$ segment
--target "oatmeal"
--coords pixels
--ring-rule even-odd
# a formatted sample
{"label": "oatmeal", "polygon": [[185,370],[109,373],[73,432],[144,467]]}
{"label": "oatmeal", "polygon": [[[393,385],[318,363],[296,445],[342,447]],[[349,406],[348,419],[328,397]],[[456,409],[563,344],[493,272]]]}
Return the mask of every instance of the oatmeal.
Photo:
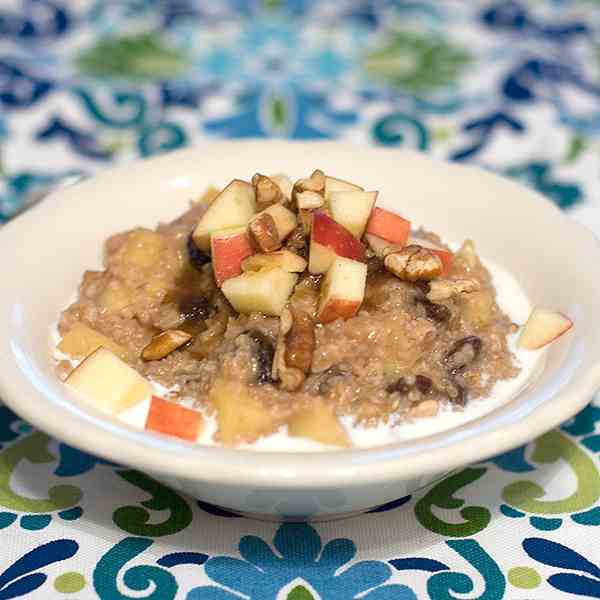
{"label": "oatmeal", "polygon": [[[176,220],[151,230],[139,228],[112,236],[105,243],[104,270],[85,272],[75,301],[60,315],[58,351],[75,365],[85,359],[67,378],[67,383],[84,381],[87,395],[114,414],[137,414],[146,405],[146,428],[190,441],[196,439],[229,445],[250,444],[282,432],[289,437],[306,438],[328,446],[353,445],[353,431],[376,431],[382,427],[397,430],[410,429],[416,421],[433,421],[453,412],[461,413],[470,402],[485,403],[501,383],[521,381],[523,375],[510,342],[520,328],[499,306],[493,277],[469,239],[454,252],[435,233],[413,228],[406,218],[376,206],[377,193],[317,171],[293,184],[283,176],[254,175],[251,183],[236,179],[220,192],[211,189]],[[550,311],[534,314],[521,334],[522,348],[543,347],[545,339],[570,327],[568,319]],[[110,406],[86,379],[86,369],[98,376],[106,362],[106,373],[116,373]],[[139,380],[150,381],[171,393],[147,399]],[[61,374],[68,370],[61,360]]]}

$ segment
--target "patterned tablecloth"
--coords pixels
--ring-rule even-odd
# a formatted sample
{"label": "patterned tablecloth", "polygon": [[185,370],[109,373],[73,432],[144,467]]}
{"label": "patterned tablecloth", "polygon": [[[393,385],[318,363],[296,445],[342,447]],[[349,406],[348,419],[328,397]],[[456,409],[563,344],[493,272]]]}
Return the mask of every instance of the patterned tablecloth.
{"label": "patterned tablecloth", "polygon": [[[339,138],[356,143],[415,148],[457,161],[473,161],[523,181],[600,234],[600,185],[600,3],[596,0],[499,1],[337,0],[155,0],[5,0],[0,5],[0,137],[1,148],[0,219],[5,220],[50,187],[120,162],[219,137]],[[295,600],[508,599],[600,597],[600,403],[590,405],[572,421],[517,450],[458,472],[433,487],[351,520],[325,524],[267,524],[246,519],[173,492],[140,472],[99,460],[37,432],[0,405],[0,600],[19,597],[81,599]]]}

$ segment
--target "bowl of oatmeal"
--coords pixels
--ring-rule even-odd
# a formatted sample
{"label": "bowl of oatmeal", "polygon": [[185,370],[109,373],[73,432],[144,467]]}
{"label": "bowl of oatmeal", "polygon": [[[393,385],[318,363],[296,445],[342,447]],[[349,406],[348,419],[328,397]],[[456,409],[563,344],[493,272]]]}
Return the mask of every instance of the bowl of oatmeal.
{"label": "bowl of oatmeal", "polygon": [[0,232],[16,258],[0,308],[6,328],[6,364],[0,368],[0,394],[15,411],[41,428],[85,450],[140,469],[202,499],[238,511],[261,515],[325,518],[357,512],[405,495],[453,469],[521,444],[573,415],[589,400],[599,381],[597,354],[600,333],[593,317],[593,299],[599,292],[600,251],[594,237],[533,192],[482,170],[438,162],[411,152],[358,148],[328,143],[241,142],[212,144],[117,169],[57,193]]}

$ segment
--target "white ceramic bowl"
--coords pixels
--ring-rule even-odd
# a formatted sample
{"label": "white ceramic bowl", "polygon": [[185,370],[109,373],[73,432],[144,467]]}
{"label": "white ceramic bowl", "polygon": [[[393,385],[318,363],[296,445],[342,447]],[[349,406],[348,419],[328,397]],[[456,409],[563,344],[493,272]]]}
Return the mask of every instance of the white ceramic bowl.
{"label": "white ceramic bowl", "polygon": [[[357,512],[401,497],[452,470],[520,445],[552,428],[582,409],[600,384],[600,321],[597,314],[600,295],[600,248],[590,232],[562,215],[551,203],[530,190],[482,170],[438,162],[412,152],[359,147],[329,143],[296,144],[285,142],[254,141],[210,144],[112,170],[93,179],[59,191],[0,230],[3,264],[0,300],[0,397],[27,421],[74,446],[146,472],[205,501],[239,511],[267,516],[307,516],[324,518]],[[80,404],[54,375],[47,331],[78,285],[84,269],[99,267],[103,241],[112,233],[139,225],[150,227],[179,215],[210,183],[220,185],[235,177],[249,177],[255,172],[286,172],[297,178],[317,168],[380,190],[380,204],[392,208],[454,241],[473,237],[482,255],[513,272],[533,303],[562,310],[575,320],[574,330],[549,348],[545,367],[535,385],[493,412],[454,429],[412,441],[368,449],[305,454],[297,453],[257,453],[191,445],[134,429]]]}

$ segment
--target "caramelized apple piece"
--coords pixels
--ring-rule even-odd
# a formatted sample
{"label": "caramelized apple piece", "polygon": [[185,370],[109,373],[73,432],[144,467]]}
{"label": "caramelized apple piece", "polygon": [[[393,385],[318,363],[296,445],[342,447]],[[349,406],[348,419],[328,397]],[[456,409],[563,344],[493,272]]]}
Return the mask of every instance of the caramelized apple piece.
{"label": "caramelized apple piece", "polygon": [[335,415],[332,408],[321,401],[315,399],[314,403],[309,407],[298,412],[292,417],[288,423],[288,434],[293,437],[305,437],[320,443],[333,446],[344,447],[350,447],[351,443],[347,433]]}

